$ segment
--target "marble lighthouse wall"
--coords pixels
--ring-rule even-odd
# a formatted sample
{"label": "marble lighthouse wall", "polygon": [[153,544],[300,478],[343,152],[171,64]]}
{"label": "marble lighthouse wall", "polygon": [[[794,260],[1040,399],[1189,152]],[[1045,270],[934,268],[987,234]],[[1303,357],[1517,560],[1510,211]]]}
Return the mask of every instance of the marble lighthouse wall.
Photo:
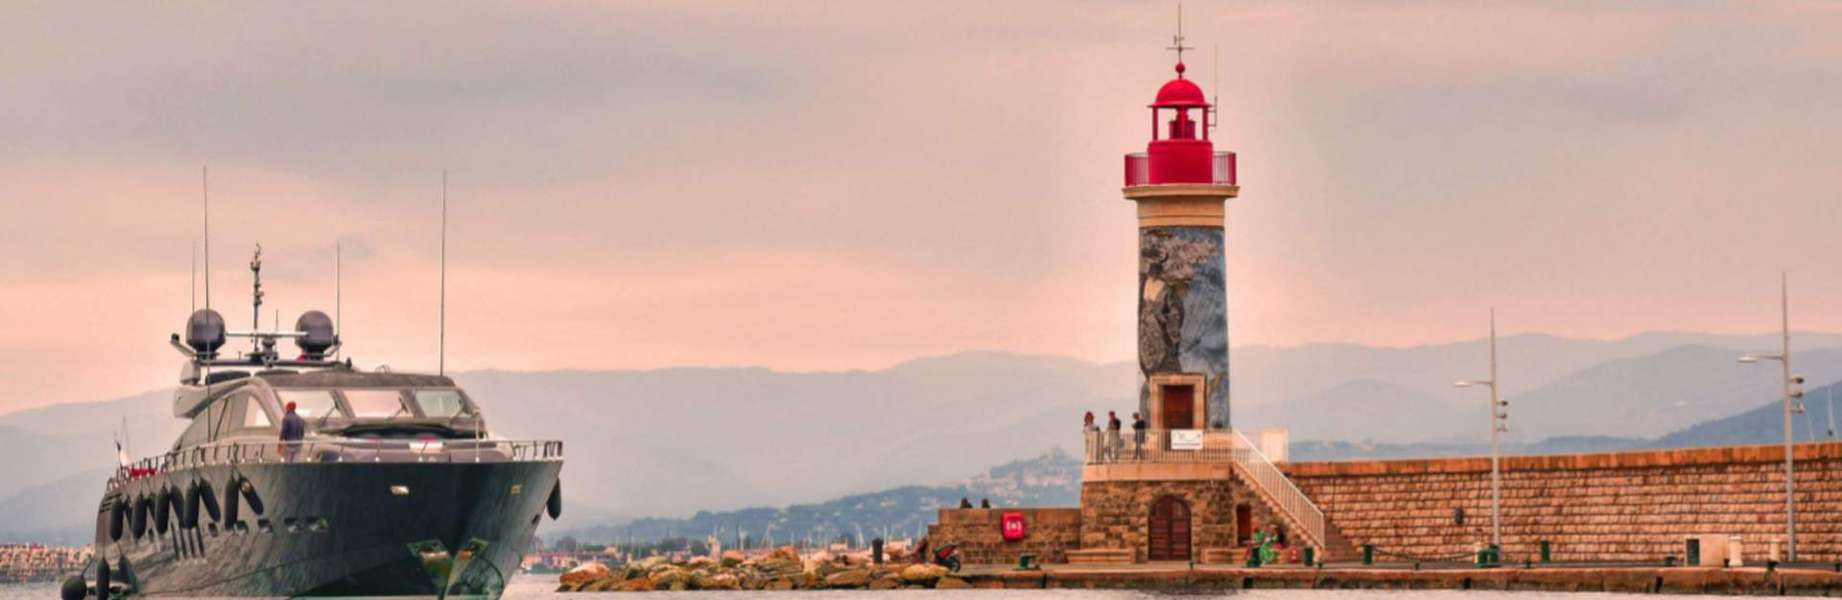
{"label": "marble lighthouse wall", "polygon": [[1140,413],[1150,415],[1150,376],[1157,373],[1198,373],[1206,376],[1207,427],[1229,428],[1229,385],[1224,246],[1224,231],[1216,227],[1154,227],[1140,229],[1139,300]]}

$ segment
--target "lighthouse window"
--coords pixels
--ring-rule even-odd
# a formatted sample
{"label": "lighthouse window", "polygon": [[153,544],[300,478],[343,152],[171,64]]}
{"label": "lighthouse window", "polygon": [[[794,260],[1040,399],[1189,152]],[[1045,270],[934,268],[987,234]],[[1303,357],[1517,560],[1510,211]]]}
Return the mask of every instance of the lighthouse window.
{"label": "lighthouse window", "polygon": [[442,418],[454,417],[463,413],[466,404],[458,390],[437,390],[418,390],[414,392],[414,398],[421,409],[423,417]]}
{"label": "lighthouse window", "polygon": [[342,390],[354,418],[394,418],[408,413],[403,403],[402,394],[397,390]]}

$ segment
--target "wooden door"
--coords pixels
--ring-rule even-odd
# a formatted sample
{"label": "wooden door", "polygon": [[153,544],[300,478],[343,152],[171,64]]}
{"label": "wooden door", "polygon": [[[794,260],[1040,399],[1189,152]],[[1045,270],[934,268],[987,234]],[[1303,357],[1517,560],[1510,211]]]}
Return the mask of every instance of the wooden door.
{"label": "wooden door", "polygon": [[1161,390],[1161,422],[1155,425],[1167,430],[1176,429],[1195,429],[1194,418],[1194,387],[1190,385],[1164,385]]}
{"label": "wooden door", "polygon": [[1148,537],[1148,559],[1154,561],[1186,561],[1191,558],[1190,529],[1190,508],[1183,500],[1175,496],[1166,496],[1153,503],[1150,514]]}
{"label": "wooden door", "polygon": [[1236,546],[1244,546],[1250,544],[1252,539],[1254,528],[1251,507],[1245,504],[1236,505],[1235,514]]}

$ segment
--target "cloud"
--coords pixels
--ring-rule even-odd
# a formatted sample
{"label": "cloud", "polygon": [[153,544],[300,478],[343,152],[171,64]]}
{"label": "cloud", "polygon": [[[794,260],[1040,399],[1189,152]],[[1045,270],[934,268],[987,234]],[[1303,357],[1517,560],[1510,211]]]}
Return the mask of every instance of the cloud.
{"label": "cloud", "polygon": [[[9,379],[38,391],[1,408],[137,392],[171,376],[163,338],[184,315],[191,249],[200,232],[200,165],[212,167],[214,299],[240,307],[250,247],[265,244],[271,299],[289,313],[330,305],[333,243],[344,243],[346,321],[366,355],[401,366],[431,363],[441,170],[449,170],[452,346],[459,365],[511,367],[752,364],[801,369],[872,367],[935,352],[992,348],[1125,360],[1133,350],[1133,208],[1117,196],[1119,156],[1145,144],[1144,103],[1169,73],[1170,10],[1130,3],[875,4],[567,3],[513,7],[440,4],[243,6],[62,4],[1,6],[0,192],[0,318]],[[1476,337],[1483,306],[1498,305],[1507,329],[1604,338],[1660,328],[1740,332],[1768,329],[1775,272],[1789,268],[1800,307],[1842,302],[1834,255],[1833,141],[1842,135],[1842,17],[1825,5],[1472,5],[1436,2],[1356,5],[1270,3],[1189,6],[1190,72],[1222,98],[1220,142],[1239,152],[1244,194],[1229,207],[1230,337],[1238,343],[1352,342],[1410,344]],[[122,376],[82,376],[99,340],[111,340]],[[1799,311],[1799,328],[1842,330],[1842,314]],[[1208,77],[1219,45],[1221,79]]]}

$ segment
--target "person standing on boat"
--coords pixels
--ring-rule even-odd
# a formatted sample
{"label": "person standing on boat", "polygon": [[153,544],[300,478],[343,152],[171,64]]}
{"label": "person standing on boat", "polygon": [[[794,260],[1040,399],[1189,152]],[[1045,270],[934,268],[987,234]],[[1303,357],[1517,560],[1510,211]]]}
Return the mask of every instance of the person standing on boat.
{"label": "person standing on boat", "polygon": [[280,448],[283,458],[288,462],[293,462],[300,449],[300,443],[304,438],[306,422],[297,412],[297,406],[295,402],[288,402],[285,406],[285,414],[282,420],[280,435]]}

